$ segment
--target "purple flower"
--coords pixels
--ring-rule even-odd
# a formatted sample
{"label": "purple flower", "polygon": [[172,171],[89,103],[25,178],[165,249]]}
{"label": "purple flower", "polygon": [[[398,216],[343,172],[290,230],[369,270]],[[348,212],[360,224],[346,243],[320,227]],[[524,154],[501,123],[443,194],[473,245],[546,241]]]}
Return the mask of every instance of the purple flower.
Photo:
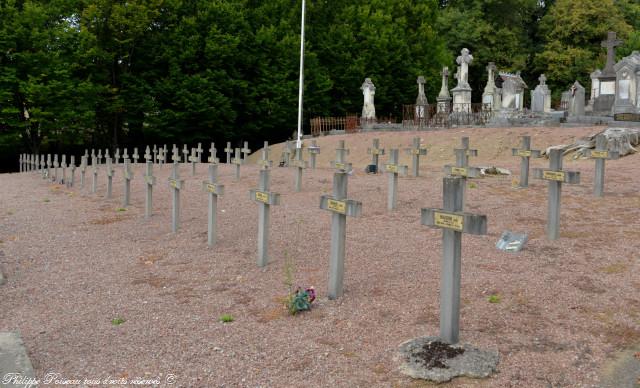
{"label": "purple flower", "polygon": [[309,303],[313,302],[314,301],[316,297],[316,293],[314,288],[312,287],[310,287],[305,289],[306,293],[307,292],[309,299]]}

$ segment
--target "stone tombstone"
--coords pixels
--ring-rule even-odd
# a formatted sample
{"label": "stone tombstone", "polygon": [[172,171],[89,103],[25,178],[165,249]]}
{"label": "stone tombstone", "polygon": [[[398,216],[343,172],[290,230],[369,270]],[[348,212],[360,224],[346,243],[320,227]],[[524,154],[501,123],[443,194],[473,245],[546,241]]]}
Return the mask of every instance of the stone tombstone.
{"label": "stone tombstone", "polygon": [[547,77],[543,74],[539,78],[540,83],[536,87],[531,93],[531,111],[539,113],[547,113],[551,112],[551,92],[546,84]]}
{"label": "stone tombstone", "polygon": [[632,54],[624,58],[614,66],[616,77],[616,92],[613,107],[613,113],[618,114],[625,113],[640,114],[640,51],[634,51]]}
{"label": "stone tombstone", "polygon": [[501,108],[504,110],[522,111],[524,107],[524,89],[528,88],[526,84],[522,79],[519,72],[513,74],[511,73],[501,72],[499,74],[503,81],[502,88],[502,104]]}
{"label": "stone tombstone", "polygon": [[567,111],[569,110],[569,108],[571,97],[571,91],[566,91],[561,93],[561,99],[560,110]]}
{"label": "stone tombstone", "polygon": [[472,62],[474,58],[470,53],[470,51],[466,48],[461,49],[461,55],[457,57],[456,62],[459,65],[457,75],[457,86],[450,91],[453,95],[453,112],[471,112],[471,94],[472,90],[469,84],[469,66]]}
{"label": "stone tombstone", "polygon": [[500,108],[499,101],[499,88],[497,88],[495,82],[496,72],[497,68],[494,62],[489,62],[489,63],[486,69],[488,73],[487,83],[484,89],[482,100],[483,105],[490,106],[492,110],[496,110]]}
{"label": "stone tombstone", "polygon": [[571,94],[571,97],[569,101],[569,116],[585,116],[585,89],[577,80],[572,86],[570,90]]}
{"label": "stone tombstone", "polygon": [[375,121],[376,117],[374,102],[375,91],[376,89],[373,83],[370,78],[365,78],[365,80],[361,87],[364,99],[362,111],[361,119],[368,121]]}
{"label": "stone tombstone", "polygon": [[601,69],[597,69],[592,73],[590,75],[591,82],[590,99],[588,103],[588,107],[592,110],[594,109],[594,104],[596,99],[599,95],[600,90],[599,78],[602,73]]}
{"label": "stone tombstone", "polygon": [[449,91],[448,85],[449,71],[448,67],[444,66],[441,72],[442,80],[441,89],[436,99],[437,101],[437,113],[449,113],[449,106],[451,101],[451,97]]}
{"label": "stone tombstone", "polygon": [[427,98],[425,94],[425,90],[424,86],[426,81],[422,75],[417,78],[418,90],[418,95],[416,99],[415,108],[415,117],[418,119],[425,119],[428,114],[427,110],[428,106],[428,102]]}
{"label": "stone tombstone", "polygon": [[602,47],[607,49],[607,60],[604,68],[598,78],[599,90],[598,96],[596,97],[593,110],[596,112],[601,112],[610,115],[616,98],[616,81],[615,58],[615,48],[623,43],[623,41],[618,39],[615,32],[609,31],[607,35],[607,39],[601,43]]}

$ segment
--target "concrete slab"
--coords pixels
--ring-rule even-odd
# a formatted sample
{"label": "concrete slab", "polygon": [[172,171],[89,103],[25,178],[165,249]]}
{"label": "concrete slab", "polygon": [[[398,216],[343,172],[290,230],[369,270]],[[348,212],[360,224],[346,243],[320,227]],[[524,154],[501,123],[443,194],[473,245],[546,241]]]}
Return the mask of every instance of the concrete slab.
{"label": "concrete slab", "polygon": [[32,365],[29,359],[23,343],[18,333],[12,332],[2,332],[0,335],[0,385],[4,388],[16,388],[35,387],[37,383]]}

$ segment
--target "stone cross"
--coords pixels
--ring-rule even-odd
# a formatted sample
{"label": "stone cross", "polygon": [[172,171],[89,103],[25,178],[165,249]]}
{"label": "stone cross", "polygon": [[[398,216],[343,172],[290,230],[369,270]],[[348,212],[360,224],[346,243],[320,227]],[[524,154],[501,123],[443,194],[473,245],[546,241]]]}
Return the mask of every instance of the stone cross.
{"label": "stone cross", "polygon": [[54,170],[54,176],[52,177],[52,181],[55,182],[57,182],[59,175],[59,170],[58,172],[59,167],[58,156],[56,153],[54,156],[53,164]]}
{"label": "stone cross", "polygon": [[162,154],[161,165],[163,165],[167,162],[168,156],[168,152],[167,145],[165,144],[163,145]]}
{"label": "stone cross", "polygon": [[595,150],[588,150],[588,156],[593,159],[595,159],[595,169],[594,190],[594,194],[599,197],[604,196],[605,168],[605,160],[612,160],[619,159],[620,155],[618,151],[608,151],[608,141],[605,135],[599,134],[596,138]]}
{"label": "stone cross", "polygon": [[[174,144],[173,143],[172,150],[172,162],[176,161],[175,160],[176,155],[179,155],[179,151],[178,147]],[[180,162],[180,158],[178,156],[178,162]]]}
{"label": "stone cross", "polygon": [[562,171],[562,158],[563,160],[562,150],[556,149],[551,149],[549,157],[550,159],[550,169],[533,169],[533,174],[534,178],[546,180],[549,182],[548,212],[547,235],[550,240],[555,240],[559,238],[561,194],[562,183],[575,184],[580,184],[580,173],[572,171]]}
{"label": "stone cross", "polygon": [[47,154],[47,162],[46,160],[47,171],[46,175],[47,179],[50,179],[51,177],[51,167],[53,167],[52,161],[51,158],[51,154]]}
{"label": "stone cross", "polygon": [[248,156],[251,151],[248,147],[248,142],[246,141],[245,140],[244,145],[241,151],[243,155],[242,160],[243,158],[243,162],[246,161],[247,156]]}
{"label": "stone cross", "polygon": [[209,177],[209,181],[203,181],[203,191],[209,193],[208,220],[208,237],[207,242],[210,247],[216,244],[217,237],[217,204],[218,196],[224,194],[224,186],[217,182],[217,171],[218,167],[217,163],[213,163],[208,166]]}
{"label": "stone cross", "polygon": [[209,150],[209,155],[208,162],[211,164],[217,164],[219,163],[219,159],[217,157],[217,149],[215,148],[215,144],[213,141]]}
{"label": "stone cross", "polygon": [[231,147],[231,142],[227,142],[227,145],[224,151],[226,154],[226,164],[230,164],[231,162],[231,154],[233,151],[233,149]]}
{"label": "stone cross", "polygon": [[114,170],[112,163],[111,158],[107,158],[106,163],[107,188],[107,191],[106,198],[111,198],[112,196],[112,182],[113,178]]}
{"label": "stone cross", "polygon": [[420,76],[417,78],[418,90],[418,96],[416,100],[416,105],[427,105],[428,101],[425,94],[425,90],[424,86],[426,82],[424,76]]}
{"label": "stone cross", "polygon": [[531,140],[530,136],[521,136],[522,142],[520,149],[512,148],[512,155],[521,157],[520,181],[519,186],[523,188],[528,187],[529,167],[529,162],[530,157],[539,158],[541,155],[540,150],[531,150]]}
{"label": "stone cross", "polygon": [[316,155],[321,153],[320,152],[320,148],[317,144],[316,140],[312,140],[311,142],[311,146],[308,147],[309,156],[310,160],[310,167],[313,169],[317,168],[316,167]]}
{"label": "stone cross", "polygon": [[81,157],[80,172],[81,172],[80,179],[80,184],[82,190],[84,188],[85,180],[85,174],[88,162],[88,157],[86,154]]}
{"label": "stone cross", "polygon": [[480,168],[474,167],[469,167],[468,162],[469,156],[477,156],[477,149],[469,149],[469,138],[464,136],[461,140],[461,148],[453,150],[456,156],[456,166],[445,165],[445,173],[452,176],[460,176],[465,183],[465,185],[462,190],[463,207],[466,199],[466,178],[476,178],[481,176],[481,172]]}
{"label": "stone cross", "polygon": [[[250,190],[250,199],[259,203],[258,237],[258,242],[257,263],[259,267],[265,267],[268,261],[268,243],[269,229],[270,205],[280,205],[280,194],[270,191],[270,170],[266,165],[260,172],[259,185],[258,189],[254,189]],[[238,149],[236,149],[236,160],[238,157]],[[265,154],[263,149],[263,158]]]}
{"label": "stone cross", "polygon": [[25,171],[25,154],[20,154],[19,157],[19,172],[21,173]]}
{"label": "stone cross", "polygon": [[459,73],[459,86],[468,86],[468,77],[469,71],[468,69],[474,58],[466,47],[461,50],[461,55],[457,57],[456,62],[460,66]]}
{"label": "stone cross", "polygon": [[262,169],[267,169],[271,167],[272,167],[272,162],[269,158],[269,146],[267,141],[264,141],[264,144],[262,150],[262,157],[257,163],[260,167]]}
{"label": "stone cross", "polygon": [[232,162],[235,166],[235,179],[236,181],[240,180],[240,166],[242,165],[243,161],[240,155],[240,148],[235,148],[235,156]]}
{"label": "stone cross", "polygon": [[541,74],[538,79],[540,83],[540,85],[546,85],[547,76],[546,78],[545,74]]}
{"label": "stone cross", "polygon": [[192,148],[191,151],[191,155],[189,158],[190,163],[191,161],[192,167],[192,176],[195,176],[196,174],[196,163],[199,162],[199,158],[197,153],[197,149],[196,148]]}
{"label": "stone cross", "polygon": [[117,165],[119,163],[120,155],[120,151],[117,147],[114,153],[114,163]]}
{"label": "stone cross", "polygon": [[59,184],[66,184],[66,172],[67,166],[66,159],[66,155],[63,154],[61,157],[61,168],[62,174],[59,181]]}
{"label": "stone cross", "polygon": [[155,178],[153,175],[153,160],[155,160],[155,152],[153,157],[150,152],[149,147],[147,146],[144,157],[146,161],[146,171],[144,176],[146,197],[145,200],[145,219],[149,219],[152,213],[152,209],[153,187],[155,183]]}
{"label": "stone cross", "polygon": [[123,162],[124,164],[124,161],[129,159],[128,153],[127,152],[127,148],[124,148],[122,156]]}
{"label": "stone cross", "polygon": [[97,158],[94,154],[94,156],[92,156],[92,168],[93,176],[91,193],[94,194],[97,192],[97,187],[98,167]]}
{"label": "stone cross", "polygon": [[615,63],[615,47],[619,46],[623,44],[622,40],[617,39],[616,32],[610,31],[609,30],[607,40],[601,43],[602,47],[607,49],[607,61],[604,70],[602,71],[603,75],[615,76],[615,71],[614,67]]}
{"label": "stone cross", "polygon": [[160,167],[161,167],[165,164],[167,156],[167,150],[166,150],[163,148],[159,148],[158,151],[158,162],[160,163]]}
{"label": "stone cross", "polygon": [[92,159],[96,156],[95,151],[94,149],[91,149],[91,159],[94,160]]}
{"label": "stone cross", "polygon": [[69,163],[70,171],[71,173],[70,178],[67,184],[67,187],[73,187],[75,182],[75,172],[76,168],[75,161],[75,157],[76,156],[72,155],[70,157],[70,165]]}
{"label": "stone cross", "polygon": [[378,163],[379,155],[383,155],[386,153],[385,152],[384,148],[380,148],[379,145],[379,139],[375,138],[373,140],[373,144],[372,148],[368,148],[367,153],[371,155],[372,155],[372,159],[371,164],[376,166],[376,174],[378,170]]}
{"label": "stone cross", "polygon": [[302,189],[302,177],[303,171],[307,166],[307,162],[303,160],[302,156],[302,152],[303,152],[302,148],[296,148],[296,156],[292,166],[296,168],[295,183],[294,188],[295,192],[300,192]]}
{"label": "stone cross", "polygon": [[349,149],[345,148],[345,140],[338,140],[338,147],[336,150],[336,160],[331,163],[332,167],[336,169],[340,172],[350,172],[352,168],[351,163],[346,163],[346,157],[349,153]]}
{"label": "stone cross", "polygon": [[[361,202],[353,200],[347,198],[348,173],[344,169],[340,169],[334,173],[332,195],[322,195],[320,201],[320,209],[332,211],[331,232],[331,238],[328,295],[329,299],[336,299],[342,296],[343,292],[346,228],[346,216],[360,216],[362,207]],[[340,146],[344,147],[344,143]]]}
{"label": "stone cross", "polygon": [[158,154],[158,150],[156,145],[154,143],[153,148],[153,163],[158,163],[159,161],[157,156]]}
{"label": "stone cross", "polygon": [[102,150],[100,149],[98,149],[97,159],[98,165],[101,165],[102,163]]}
{"label": "stone cross", "polygon": [[43,153],[41,156],[40,154],[40,165],[42,177],[44,179],[46,178],[46,174],[47,172],[45,156]]}
{"label": "stone cross", "polygon": [[138,163],[139,156],[137,147],[134,147],[134,151],[132,155],[133,163],[136,164]]}
{"label": "stone cross", "polygon": [[188,148],[186,144],[184,144],[182,152],[184,156],[183,157],[183,161],[186,165],[188,162],[189,151]]}
{"label": "stone cross", "polygon": [[388,163],[384,166],[389,176],[388,199],[387,203],[389,211],[396,209],[397,205],[397,196],[398,178],[398,174],[406,175],[408,168],[406,165],[399,165],[399,154],[398,149],[392,149],[391,148]]}
{"label": "stone cross", "polygon": [[443,229],[443,253],[441,265],[440,300],[440,340],[449,344],[456,344],[459,339],[461,270],[461,242],[463,233],[482,235],[487,235],[487,219],[485,215],[478,215],[463,212],[463,189],[466,184],[465,180],[458,177],[443,177],[443,209],[421,208],[421,224],[434,228]]}
{"label": "stone cross", "polygon": [[123,203],[123,207],[128,207],[130,203],[130,189],[131,181],[133,178],[133,174],[131,170],[131,167],[129,159],[125,159],[124,164],[124,183],[125,185],[124,190]]}
{"label": "stone cross", "polygon": [[427,148],[420,148],[420,137],[413,137],[413,144],[411,148],[406,149],[408,153],[412,156],[412,177],[419,177],[420,163],[420,156],[427,155]]}
{"label": "stone cross", "polygon": [[169,179],[169,185],[172,190],[173,203],[172,206],[172,232],[177,233],[179,227],[180,209],[180,191],[184,185],[184,180],[181,180],[179,176],[179,163],[180,157],[177,151],[173,155],[173,169],[171,177]]}
{"label": "stone cross", "polygon": [[284,167],[289,167],[292,151],[291,143],[290,141],[286,141],[284,151],[283,149],[284,159]]}
{"label": "stone cross", "polygon": [[197,151],[197,155],[198,163],[201,163],[201,156],[204,150],[203,150],[200,141],[196,150]]}

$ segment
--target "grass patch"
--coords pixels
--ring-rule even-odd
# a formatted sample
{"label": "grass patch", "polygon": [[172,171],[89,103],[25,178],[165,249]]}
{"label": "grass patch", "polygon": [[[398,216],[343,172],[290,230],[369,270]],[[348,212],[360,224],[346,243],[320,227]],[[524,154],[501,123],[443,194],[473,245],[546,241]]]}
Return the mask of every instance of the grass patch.
{"label": "grass patch", "polygon": [[478,187],[477,184],[472,182],[472,183],[469,184],[469,188],[472,189],[474,189]]}
{"label": "grass patch", "polygon": [[234,317],[230,314],[224,314],[220,316],[219,321],[223,323],[230,323],[234,321],[235,320]]}
{"label": "grass patch", "polygon": [[126,322],[126,320],[120,317],[116,317],[111,320],[111,324],[115,326],[118,326]]}
{"label": "grass patch", "polygon": [[499,295],[495,294],[494,295],[490,295],[487,299],[489,303],[499,303],[501,301],[501,297]]}

